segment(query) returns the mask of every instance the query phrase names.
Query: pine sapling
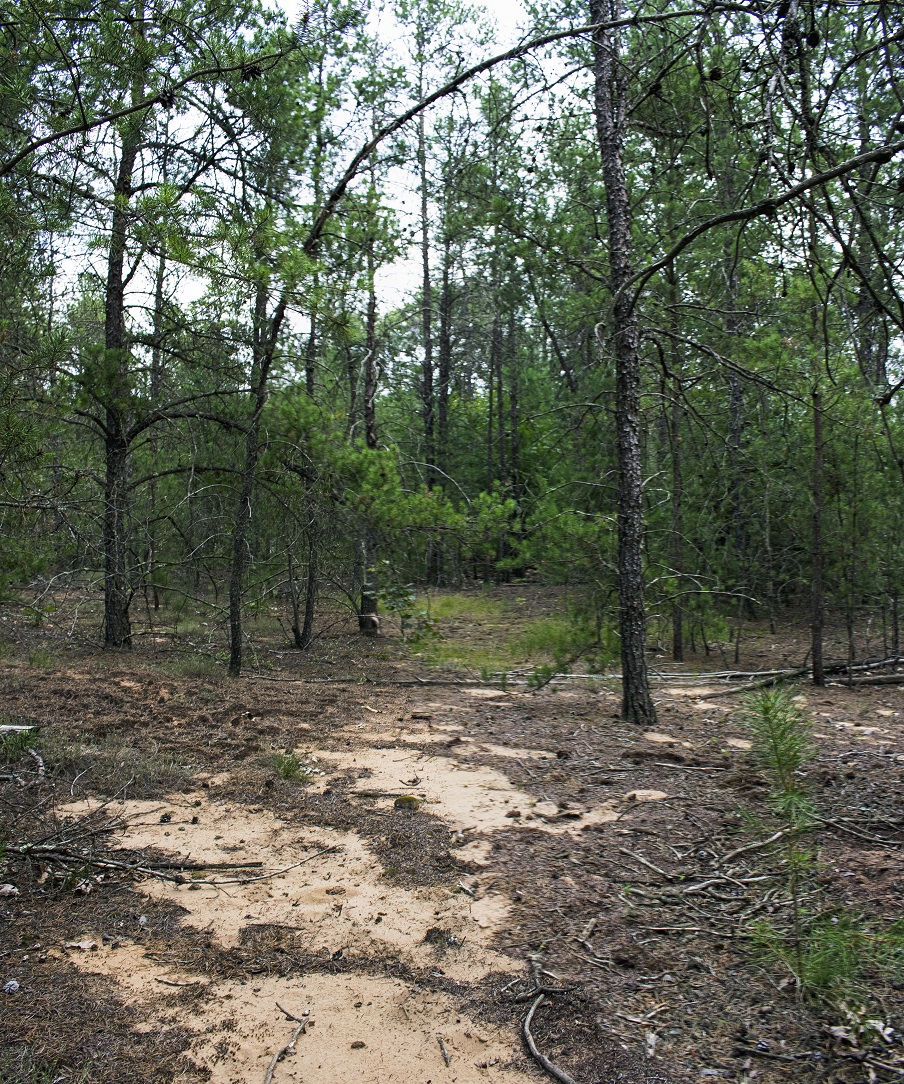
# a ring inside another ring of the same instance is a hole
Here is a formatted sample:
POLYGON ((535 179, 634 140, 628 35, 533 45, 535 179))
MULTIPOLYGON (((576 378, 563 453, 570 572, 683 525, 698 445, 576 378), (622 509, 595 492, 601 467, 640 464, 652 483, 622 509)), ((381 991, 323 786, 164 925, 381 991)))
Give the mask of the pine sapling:
POLYGON ((782 820, 792 908, 793 928, 793 949, 797 964, 798 985, 804 970, 804 956, 801 903, 801 875, 811 856, 800 846, 801 837, 815 823, 815 810, 801 783, 802 769, 812 753, 810 724, 786 691, 779 689, 767 689, 750 695, 744 703, 745 719, 752 733, 754 753, 770 789, 770 805, 782 820))

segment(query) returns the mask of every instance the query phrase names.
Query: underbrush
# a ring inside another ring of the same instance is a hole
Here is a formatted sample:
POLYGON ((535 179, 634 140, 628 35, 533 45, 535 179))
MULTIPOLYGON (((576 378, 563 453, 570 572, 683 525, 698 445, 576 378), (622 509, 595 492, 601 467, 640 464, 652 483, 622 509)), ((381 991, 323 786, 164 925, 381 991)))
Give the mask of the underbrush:
POLYGON ((816 833, 820 824, 814 801, 804 786, 805 769, 813 753, 810 722, 789 694, 782 689, 769 689, 747 697, 744 712, 753 740, 753 752, 769 788, 769 804, 779 824, 777 847, 782 856, 778 873, 784 880, 790 907, 790 922, 781 926, 764 918, 752 924, 749 931, 762 962, 779 965, 800 996, 840 1006, 853 995, 869 996, 872 984, 900 983, 904 970, 904 921, 880 923, 854 913, 833 913, 825 908, 818 882, 813 876, 818 864, 816 833))
POLYGON ((436 636, 420 646, 419 657, 429 665, 464 668, 481 673, 487 679, 504 678, 513 670, 533 670, 532 678, 541 684, 556 674, 566 672, 581 659, 592 670, 600 669, 611 660, 618 646, 605 628, 600 637, 581 614, 554 614, 543 616, 524 616, 501 602, 470 595, 444 595, 430 601, 430 615, 436 622, 436 636), (447 633, 442 624, 443 619, 463 623, 447 633))
POLYGON ((185 786, 192 777, 193 767, 180 762, 173 754, 162 752, 155 742, 149 749, 139 748, 121 736, 112 734, 95 741, 69 738, 46 730, 37 741, 36 748, 43 758, 48 775, 81 785, 103 794, 120 794, 134 798, 154 797, 185 786))

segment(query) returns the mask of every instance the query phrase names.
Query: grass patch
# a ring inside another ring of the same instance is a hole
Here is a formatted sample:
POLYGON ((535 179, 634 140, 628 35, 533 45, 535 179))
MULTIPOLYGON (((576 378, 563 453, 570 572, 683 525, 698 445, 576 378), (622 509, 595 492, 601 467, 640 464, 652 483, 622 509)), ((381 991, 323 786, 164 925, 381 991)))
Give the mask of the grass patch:
POLYGON ((293 752, 278 752, 267 755, 264 759, 265 764, 270 767, 282 778, 288 781, 298 782, 307 785, 313 780, 313 770, 293 752))
POLYGON ((578 623, 562 615, 532 619, 513 639, 510 646, 512 652, 526 660, 533 660, 539 657, 544 657, 554 660, 569 658, 587 647, 590 638, 586 630, 578 623))
POLYGON ((218 679, 224 677, 225 671, 223 664, 208 656, 185 656, 162 663, 160 668, 174 678, 203 679, 218 679))
POLYGON ((53 654, 45 648, 36 648, 29 653, 27 660, 29 666, 36 669, 49 669, 55 665, 55 658, 53 654))
POLYGON ((453 668, 462 668, 484 672, 504 671, 512 668, 515 664, 513 657, 505 644, 482 644, 440 639, 429 643, 418 655, 423 661, 432 666, 453 668))
POLYGON ((501 617, 508 611, 503 603, 477 594, 442 594, 427 596, 419 600, 419 604, 423 609, 428 610, 432 618, 440 620, 462 619, 486 617, 501 617))
POLYGON ((433 666, 463 668, 487 675, 493 675, 532 666, 552 668, 551 672, 564 671, 591 646, 595 636, 583 621, 564 615, 526 617, 514 612, 504 603, 478 596, 449 594, 438 596, 430 602, 431 617, 439 619, 439 638, 422 646, 419 657, 433 666), (445 637, 442 622, 453 618, 474 622, 474 631, 458 628, 445 637))
POLYGON ((17 1053, 10 1052, 0 1056, 0 1084, 86 1084, 90 1076, 90 1069, 70 1070, 57 1061, 51 1062, 36 1058, 26 1050, 17 1053))
POLYGON ((117 793, 124 788, 129 797, 155 797, 183 786, 192 778, 193 768, 179 761, 172 754, 163 752, 155 745, 149 749, 141 749, 114 734, 95 742, 75 740, 45 731, 35 746, 44 759, 48 775, 71 781, 79 777, 86 788, 102 794, 117 793))
POLYGON ((37 732, 33 730, 19 731, 0 734, 0 764, 7 766, 17 762, 29 747, 33 746, 37 739, 37 732))

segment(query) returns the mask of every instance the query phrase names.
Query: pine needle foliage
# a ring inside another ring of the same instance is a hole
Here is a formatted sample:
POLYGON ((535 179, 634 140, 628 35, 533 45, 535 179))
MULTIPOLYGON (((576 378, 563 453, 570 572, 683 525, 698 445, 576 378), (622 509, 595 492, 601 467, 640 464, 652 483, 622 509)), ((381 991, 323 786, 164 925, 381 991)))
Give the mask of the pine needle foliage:
POLYGON ((749 696, 744 703, 745 720, 752 733, 754 754, 761 770, 770 787, 770 804, 790 829, 803 830, 811 826, 816 818, 813 804, 802 788, 802 772, 813 751, 810 722, 784 689, 765 689, 749 696))

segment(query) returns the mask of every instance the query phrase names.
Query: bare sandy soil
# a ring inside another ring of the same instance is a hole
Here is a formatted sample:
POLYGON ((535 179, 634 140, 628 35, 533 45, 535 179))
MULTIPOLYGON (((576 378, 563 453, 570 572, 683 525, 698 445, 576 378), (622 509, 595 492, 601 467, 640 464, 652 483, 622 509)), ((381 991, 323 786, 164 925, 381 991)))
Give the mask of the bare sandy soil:
MULTIPOLYGON (((618 720, 618 694, 607 685, 576 682, 540 690, 397 682, 443 678, 376 644, 338 637, 317 661, 282 660, 280 671, 229 682, 207 671, 188 677, 157 657, 107 660, 74 648, 42 671, 10 657, 0 671, 7 717, 41 723, 46 775, 30 774, 29 756, 1 786, 7 841, 63 839, 58 848, 119 860, 158 875, 49 859, 11 860, 3 876, 16 892, 0 898, 3 938, 0 978, 18 988, 4 995, 2 1080, 196 1082, 510 1082, 549 1079, 525 1050, 521 1030, 526 1012, 545 990, 532 1024, 538 1047, 579 1084, 708 1079, 861 1082, 904 1078, 900 985, 862 986, 844 1006, 800 1002, 782 969, 756 953, 747 931, 756 915, 786 925, 789 905, 779 855, 757 845, 774 830, 737 698, 718 683, 659 682, 657 730, 631 733, 618 720), (291 753, 302 775, 279 774, 291 753)), ((904 895, 904 690, 832 686, 824 690, 798 687, 800 705, 814 719, 817 748, 806 778, 823 817, 809 892, 815 907, 889 920, 899 916, 904 895)))

